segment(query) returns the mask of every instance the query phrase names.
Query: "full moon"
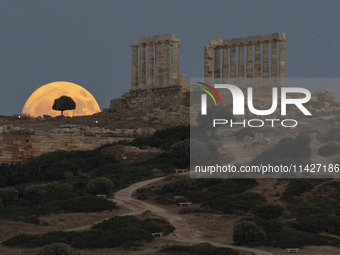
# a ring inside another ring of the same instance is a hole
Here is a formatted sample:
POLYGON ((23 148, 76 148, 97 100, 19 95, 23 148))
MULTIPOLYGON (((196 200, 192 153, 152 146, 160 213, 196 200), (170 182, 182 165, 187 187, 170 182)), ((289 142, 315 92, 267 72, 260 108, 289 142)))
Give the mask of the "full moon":
POLYGON ((52 109, 53 103, 54 105, 54 100, 62 96, 66 96, 70 97, 75 101, 76 105, 76 110, 68 110, 64 111, 64 116, 78 116, 91 115, 97 113, 101 111, 99 106, 96 100, 91 93, 84 88, 76 84, 68 82, 60 81, 55 82, 51 83, 42 86, 33 92, 26 102, 23 108, 22 113, 24 115, 28 115, 32 117, 37 117, 45 115, 55 116, 59 116, 61 113, 52 109))

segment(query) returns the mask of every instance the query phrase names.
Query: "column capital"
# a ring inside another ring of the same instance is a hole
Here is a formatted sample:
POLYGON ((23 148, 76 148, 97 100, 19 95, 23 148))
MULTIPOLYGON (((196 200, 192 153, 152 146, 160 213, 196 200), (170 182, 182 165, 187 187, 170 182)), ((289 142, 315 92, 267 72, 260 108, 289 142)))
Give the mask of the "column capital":
POLYGON ((178 42, 177 43, 181 40, 179 39, 174 39, 170 41, 170 43, 174 42, 178 42))
POLYGON ((141 45, 139 44, 132 44, 129 46, 134 47, 139 47, 141 45))

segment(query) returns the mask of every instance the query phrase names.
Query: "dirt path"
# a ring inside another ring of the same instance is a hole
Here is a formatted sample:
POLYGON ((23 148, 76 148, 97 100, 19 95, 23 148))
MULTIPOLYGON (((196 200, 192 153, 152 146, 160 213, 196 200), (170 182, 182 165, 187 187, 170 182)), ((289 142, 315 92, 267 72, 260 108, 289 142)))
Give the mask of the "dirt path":
POLYGON ((132 198, 132 194, 138 189, 145 186, 161 180, 165 177, 161 177, 136 183, 131 186, 121 190, 116 193, 114 201, 121 207, 128 209, 131 213, 129 214, 140 214, 148 210, 154 214, 164 218, 172 224, 176 229, 173 233, 165 238, 172 240, 174 240, 182 242, 195 244, 199 243, 208 242, 215 246, 221 247, 225 247, 240 250, 251 252, 258 255, 273 255, 273 253, 266 251, 251 248, 236 246, 214 242, 207 240, 203 239, 201 233, 193 228, 191 228, 187 221, 183 219, 180 215, 174 214, 160 207, 132 198))

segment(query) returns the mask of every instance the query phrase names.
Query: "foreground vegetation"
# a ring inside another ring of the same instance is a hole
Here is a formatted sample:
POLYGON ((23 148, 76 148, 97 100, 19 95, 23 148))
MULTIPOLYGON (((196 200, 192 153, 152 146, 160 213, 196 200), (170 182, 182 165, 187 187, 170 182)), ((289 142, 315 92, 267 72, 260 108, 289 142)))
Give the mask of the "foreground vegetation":
POLYGON ((24 247, 28 248, 39 247, 52 244, 57 242, 71 245, 72 247, 81 249, 88 248, 110 248, 122 246, 127 247, 138 246, 145 242, 150 242, 153 238, 152 233, 158 232, 162 232, 166 235, 174 231, 174 227, 164 220, 158 219, 151 219, 139 220, 134 216, 122 216, 118 217, 114 217, 93 226, 91 230, 80 232, 65 232, 61 231, 48 233, 40 235, 30 235, 24 234, 13 237, 3 242, 3 245, 13 247, 24 247))
POLYGON ((161 250, 162 252, 171 253, 172 253, 176 255, 206 255, 210 254, 219 255, 236 255, 240 254, 239 252, 228 248, 215 247, 207 243, 203 243, 201 244, 190 246, 184 246, 176 245, 170 246, 161 250))
POLYGON ((166 174, 177 166, 187 166, 189 162, 189 145, 185 140, 189 138, 189 127, 178 127, 158 131, 146 138, 139 138, 131 142, 123 141, 118 144, 130 145, 142 147, 149 146, 164 148, 164 153, 151 160, 137 163, 123 164, 116 160, 114 156, 101 152, 105 147, 118 145, 116 144, 106 145, 91 151, 63 151, 48 153, 32 159, 22 164, 0 164, 0 219, 20 220, 31 223, 40 224, 38 216, 54 213, 92 212, 115 209, 115 203, 96 196, 96 194, 112 195, 114 191, 121 189, 134 183, 154 176, 153 168, 166 174))

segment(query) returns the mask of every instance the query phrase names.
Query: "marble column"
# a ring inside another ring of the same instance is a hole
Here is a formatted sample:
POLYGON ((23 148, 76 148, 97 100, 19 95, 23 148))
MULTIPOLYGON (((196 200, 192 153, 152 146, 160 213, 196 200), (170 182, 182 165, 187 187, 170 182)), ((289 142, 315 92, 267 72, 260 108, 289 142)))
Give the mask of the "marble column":
POLYGON ((254 72, 254 86, 258 86, 260 85, 261 75, 261 42, 256 42, 255 45, 255 55, 254 72))
POLYGON ((162 87, 163 85, 162 65, 163 51, 163 47, 162 42, 156 42, 155 47, 155 87, 162 87))
POLYGON ((236 83, 236 74, 237 70, 236 61, 236 46, 234 45, 232 45, 230 49, 230 80, 231 84, 235 85, 236 83))
POLYGON ((271 83, 274 87, 276 85, 277 81, 277 41, 275 40, 274 39, 271 43, 271 83))
POLYGON ((147 70, 147 89, 152 89, 154 86, 154 45, 155 44, 151 43, 149 44, 148 45, 148 53, 147 70))
POLYGON ((131 90, 135 90, 138 89, 138 49, 139 45, 131 45, 132 49, 132 54, 131 71, 131 90))
POLYGON ((247 43, 247 48, 246 65, 246 72, 247 86, 252 86, 253 80, 253 44, 249 43, 248 45, 247 43))
POLYGON ((145 89, 146 87, 146 46, 145 44, 141 44, 140 47, 139 65, 139 89, 145 89))
POLYGON ((280 40, 279 43, 279 74, 280 84, 281 86, 285 86, 285 78, 286 74, 285 61, 285 40, 280 40))
POLYGON ((240 44, 238 47, 238 82, 239 86, 244 87, 244 77, 245 79, 244 73, 245 69, 244 58, 244 44, 240 44))
POLYGON ((220 80, 221 75, 220 58, 220 48, 218 45, 216 48, 215 46, 214 53, 214 79, 218 79, 214 82, 218 82, 219 78, 220 80))
POLYGON ((263 56, 262 60, 263 62, 262 71, 263 85, 268 85, 269 83, 269 43, 270 42, 266 41, 264 42, 263 43, 263 56))
POLYGON ((222 49, 222 82, 224 83, 228 83, 229 71, 229 59, 228 48, 224 46, 222 49))
POLYGON ((213 48, 210 46, 205 46, 204 49, 204 77, 206 82, 210 82, 209 81, 212 77, 212 73, 214 69, 213 68, 212 63, 214 54, 213 53, 213 48))
POLYGON ((169 41, 165 41, 163 45, 163 87, 169 86, 170 84, 170 43, 169 41))
POLYGON ((177 39, 177 40, 172 41, 171 61, 171 83, 172 85, 176 85, 179 84, 179 46, 178 42, 181 41, 177 39))

